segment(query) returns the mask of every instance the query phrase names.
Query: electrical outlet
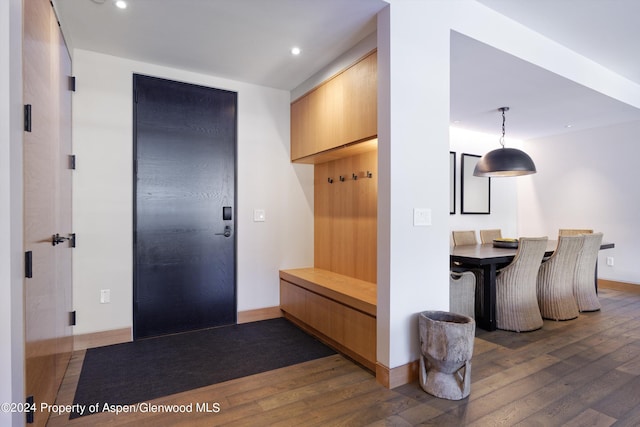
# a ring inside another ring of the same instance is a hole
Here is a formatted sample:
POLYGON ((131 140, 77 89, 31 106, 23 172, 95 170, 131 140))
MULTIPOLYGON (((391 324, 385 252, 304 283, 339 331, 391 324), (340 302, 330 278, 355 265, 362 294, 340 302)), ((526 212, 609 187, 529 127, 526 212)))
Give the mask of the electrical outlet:
POLYGON ((614 257, 609 256, 606 260, 607 266, 614 266, 614 257))
POLYGON ((102 289, 100 292, 100 303, 103 304, 110 303, 110 289, 102 289))

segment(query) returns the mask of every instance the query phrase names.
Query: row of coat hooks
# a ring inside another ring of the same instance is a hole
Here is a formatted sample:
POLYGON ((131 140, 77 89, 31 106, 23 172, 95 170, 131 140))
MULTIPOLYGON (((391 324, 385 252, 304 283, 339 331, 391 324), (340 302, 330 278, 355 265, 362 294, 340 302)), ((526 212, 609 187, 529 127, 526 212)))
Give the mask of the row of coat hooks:
MULTIPOLYGON (((360 177, 365 178, 372 178, 373 174, 369 171, 365 171, 367 172, 353 173, 352 174, 350 179, 352 180, 356 180, 360 177)), ((344 182, 346 178, 345 176, 341 175, 340 174, 339 179, 340 182, 344 182)), ((334 178, 329 177, 328 179, 328 183, 331 184, 334 182, 334 178)))

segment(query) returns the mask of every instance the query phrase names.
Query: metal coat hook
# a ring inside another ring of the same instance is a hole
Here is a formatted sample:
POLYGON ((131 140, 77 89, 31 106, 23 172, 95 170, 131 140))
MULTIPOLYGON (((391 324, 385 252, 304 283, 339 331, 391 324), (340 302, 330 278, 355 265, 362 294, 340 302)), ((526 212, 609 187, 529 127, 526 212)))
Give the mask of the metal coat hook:
POLYGON ((357 180, 358 179, 358 175, 356 173, 352 173, 352 178, 353 180, 357 180))
POLYGON ((344 176, 340 175, 339 178, 340 181, 343 182, 344 182, 345 179, 344 176))
POLYGON ((328 183, 331 184, 333 183, 333 180, 330 176, 328 179, 328 183))
POLYGON ((372 178, 372 173, 369 171, 366 172, 366 177, 368 178, 372 178))

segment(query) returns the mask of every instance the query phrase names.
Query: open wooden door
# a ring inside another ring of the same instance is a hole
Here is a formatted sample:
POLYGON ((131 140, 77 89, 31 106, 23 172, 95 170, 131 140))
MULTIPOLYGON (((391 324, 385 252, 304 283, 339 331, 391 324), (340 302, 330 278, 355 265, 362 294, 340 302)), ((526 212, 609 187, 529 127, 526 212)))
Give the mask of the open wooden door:
MULTIPOLYGON (((25 387, 27 400, 31 399, 38 409, 42 403, 53 404, 72 350, 71 311, 71 250, 71 173, 69 159, 71 152, 71 96, 70 85, 71 61, 50 2, 46 0, 24 0, 23 68, 25 115, 24 156, 24 237, 26 272, 25 285, 25 387)), ((26 415, 33 418, 34 425, 46 425, 49 413, 38 411, 26 415)))

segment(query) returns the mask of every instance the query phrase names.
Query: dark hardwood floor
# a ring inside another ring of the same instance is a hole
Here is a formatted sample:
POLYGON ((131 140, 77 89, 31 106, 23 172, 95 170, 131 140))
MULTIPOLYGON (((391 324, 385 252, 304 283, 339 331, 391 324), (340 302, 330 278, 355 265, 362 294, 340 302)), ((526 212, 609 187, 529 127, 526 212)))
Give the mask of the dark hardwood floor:
MULTIPOLYGON (((545 321, 542 330, 520 334, 502 331, 489 332, 478 330, 474 348, 471 395, 460 402, 438 399, 427 394, 415 383, 389 390, 376 383, 372 374, 338 355, 158 399, 151 403, 161 405, 193 405, 191 413, 173 414, 152 412, 127 414, 102 413, 69 421, 68 414, 50 417, 49 426, 77 425, 158 426, 435 426, 613 426, 640 426, 640 286, 636 290, 600 289, 601 311, 581 314, 578 319, 563 322, 545 321), (196 405, 205 403, 221 405, 218 413, 197 412, 196 405)), ((83 351, 74 353, 58 397, 58 404, 71 404, 84 356, 83 351)))

